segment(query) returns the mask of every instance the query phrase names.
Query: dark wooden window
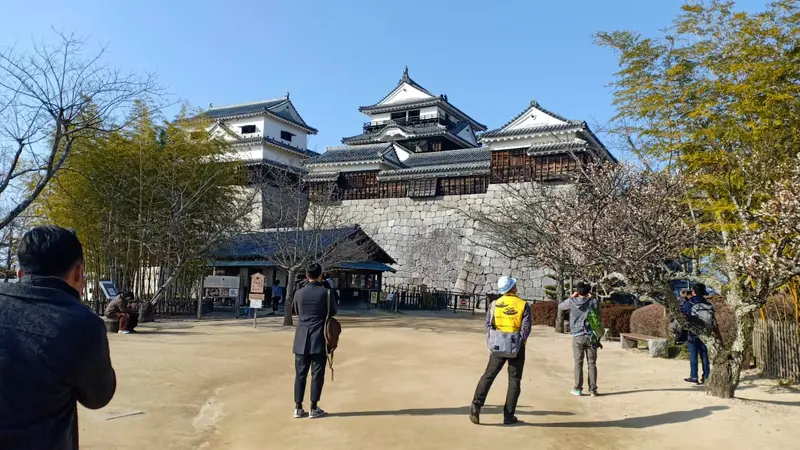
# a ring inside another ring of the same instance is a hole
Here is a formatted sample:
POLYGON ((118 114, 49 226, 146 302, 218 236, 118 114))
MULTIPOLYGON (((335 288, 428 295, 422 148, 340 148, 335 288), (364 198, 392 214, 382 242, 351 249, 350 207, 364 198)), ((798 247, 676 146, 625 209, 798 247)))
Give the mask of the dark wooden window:
POLYGON ((409 183, 407 196, 411 197, 431 197, 437 195, 437 178, 427 178, 429 179, 411 180, 409 183))
POLYGON ((254 125, 246 125, 241 127, 241 133, 244 134, 249 134, 256 133, 256 126, 254 125))
POLYGON ((488 176, 471 176, 469 177, 464 177, 446 178, 440 179, 441 191, 442 195, 460 195, 479 194, 486 193, 488 186, 488 176))
POLYGON ((429 141, 428 147, 429 151, 435 152, 437 151, 441 151, 442 149, 442 142, 439 140, 429 141))
POLYGON ((376 174, 375 172, 356 172, 354 173, 348 173, 341 175, 344 179, 344 188, 341 194, 341 198, 345 200, 358 199, 365 199, 378 198, 380 194, 380 190, 376 174))
POLYGON ((295 135, 289 132, 285 131, 281 131, 281 139, 286 141, 291 142, 293 137, 295 135))
POLYGON ((498 183, 532 181, 550 181, 562 179, 577 170, 579 166, 586 163, 586 154, 581 154, 577 159, 569 154, 565 154, 530 156, 526 154, 524 150, 516 149, 515 150, 491 152, 491 183, 498 183))
POLYGON ((392 181, 384 182, 380 183, 380 198, 401 198, 407 196, 407 182, 404 180, 397 181, 392 181))
POLYGON ((412 111, 408 111, 408 119, 411 120, 419 119, 420 117, 420 110, 410 110, 412 111))
POLYGON ((391 121, 392 120, 405 120, 406 116, 406 112, 394 112, 390 114, 391 121))

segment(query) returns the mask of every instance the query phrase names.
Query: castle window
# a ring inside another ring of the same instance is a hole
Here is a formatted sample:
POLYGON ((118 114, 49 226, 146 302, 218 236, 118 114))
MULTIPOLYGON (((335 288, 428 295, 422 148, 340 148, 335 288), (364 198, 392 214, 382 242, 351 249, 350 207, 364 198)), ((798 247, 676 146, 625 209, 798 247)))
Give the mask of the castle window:
POLYGON ((246 125, 241 127, 241 133, 244 134, 249 134, 256 133, 256 126, 254 125, 246 125))
POLYGON ((392 112, 390 116, 391 120, 405 120, 406 116, 406 112, 392 112))
POLYGON ((408 119, 410 120, 419 119, 420 117, 420 110, 410 110, 412 111, 408 111, 408 119))
POLYGON ((293 137, 295 135, 289 132, 285 131, 281 131, 281 139, 286 141, 291 142, 293 137))
POLYGON ((437 178, 430 178, 428 179, 413 180, 409 182, 408 191, 408 197, 431 197, 436 196, 437 186, 437 178))

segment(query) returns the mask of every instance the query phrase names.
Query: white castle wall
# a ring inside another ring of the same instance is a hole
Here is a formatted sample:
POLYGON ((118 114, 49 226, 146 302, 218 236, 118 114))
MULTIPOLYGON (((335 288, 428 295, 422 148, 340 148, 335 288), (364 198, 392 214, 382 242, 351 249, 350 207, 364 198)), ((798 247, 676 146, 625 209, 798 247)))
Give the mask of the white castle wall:
POLYGON ((480 241, 472 221, 458 211, 487 208, 502 201, 505 193, 502 185, 490 185, 486 194, 438 197, 434 199, 418 200, 407 198, 348 200, 340 203, 349 222, 357 223, 385 250, 396 260, 397 274, 384 273, 384 285, 410 284, 415 285, 425 284, 429 287, 480 293, 496 292, 496 279, 502 275, 509 275, 517 278, 521 297, 528 299, 540 299, 544 297, 543 285, 555 283, 542 270, 520 266, 520 262, 510 260, 491 249, 475 243, 480 241))

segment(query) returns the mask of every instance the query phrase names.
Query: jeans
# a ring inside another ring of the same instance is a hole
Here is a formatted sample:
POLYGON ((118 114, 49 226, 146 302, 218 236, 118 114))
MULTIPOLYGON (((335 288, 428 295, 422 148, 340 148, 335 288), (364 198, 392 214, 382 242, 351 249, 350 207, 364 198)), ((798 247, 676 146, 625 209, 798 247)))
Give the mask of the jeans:
POLYGON ((525 360, 525 345, 523 345, 515 358, 509 359, 490 355, 489 361, 482 377, 477 385, 472 404, 478 408, 483 407, 487 396, 493 382, 507 361, 508 363, 508 387, 506 399, 503 411, 505 418, 510 418, 514 416, 517 404, 521 391, 521 381, 525 360))
POLYGON ((695 336, 691 336, 687 341, 687 345, 690 356, 690 378, 696 380, 698 379, 698 353, 702 360, 703 370, 703 379, 708 380, 710 373, 710 363, 708 355, 707 347, 700 339, 695 336))
POLYGON ((584 383, 583 374, 583 369, 584 359, 588 359, 588 380, 590 392, 597 392, 597 349, 592 346, 590 340, 590 336, 587 335, 573 337, 574 374, 574 389, 582 392, 584 383))
POLYGON ((311 402, 316 404, 320 399, 324 383, 325 369, 327 358, 325 354, 302 355, 296 354, 295 369, 296 367, 295 390, 295 403, 299 404, 303 403, 309 369, 311 372, 312 377, 311 384, 311 402))

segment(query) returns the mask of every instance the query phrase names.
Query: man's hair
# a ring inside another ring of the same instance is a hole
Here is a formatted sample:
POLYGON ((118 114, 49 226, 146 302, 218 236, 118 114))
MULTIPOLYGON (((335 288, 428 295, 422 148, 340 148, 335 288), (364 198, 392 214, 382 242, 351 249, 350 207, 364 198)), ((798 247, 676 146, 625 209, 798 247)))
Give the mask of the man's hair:
POLYGON ((690 290, 685 288, 680 290, 680 296, 685 297, 683 296, 688 296, 690 294, 690 290))
POLYGON ((316 263, 311 263, 306 269, 306 273, 309 279, 317 279, 321 276, 322 272, 322 269, 320 265, 316 263))
POLYGON ((128 291, 125 291, 120 294, 120 296, 121 298, 129 301, 134 300, 134 295, 132 292, 128 291))
POLYGON ((277 279, 273 281, 273 285, 278 285, 280 284, 280 280, 277 280, 277 279))
POLYGON ((707 290, 705 284, 701 283, 695 283, 693 287, 694 294, 700 296, 704 296, 707 294, 707 290))
POLYGON ((17 255, 20 267, 26 275, 31 275, 61 277, 65 276, 76 264, 83 262, 83 248, 78 238, 74 232, 58 226, 39 226, 30 230, 23 236, 18 245, 17 255))
POLYGON ((576 287, 576 290, 580 296, 584 296, 588 295, 591 291, 591 287, 589 284, 584 282, 579 282, 576 287))

